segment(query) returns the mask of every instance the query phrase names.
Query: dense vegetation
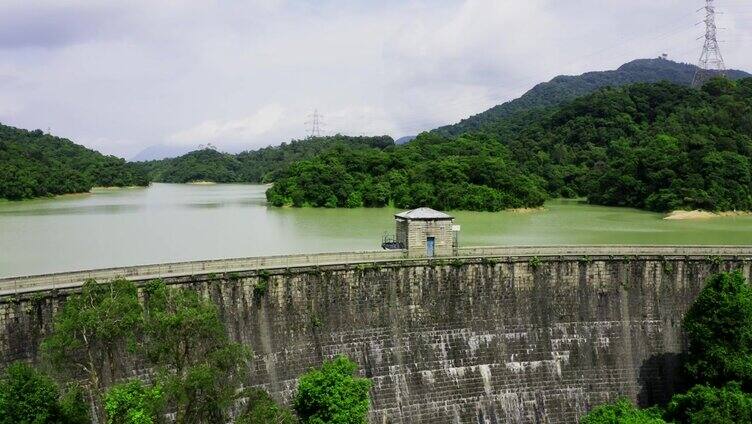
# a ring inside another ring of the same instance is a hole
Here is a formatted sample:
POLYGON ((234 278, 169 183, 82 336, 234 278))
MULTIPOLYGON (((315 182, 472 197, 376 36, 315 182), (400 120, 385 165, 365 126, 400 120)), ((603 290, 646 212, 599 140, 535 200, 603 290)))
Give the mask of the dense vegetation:
POLYGON ((277 146, 243 152, 236 155, 220 152, 209 148, 192 152, 176 158, 138 163, 138 165, 147 172, 151 181, 173 183, 184 183, 198 181, 208 181, 220 183, 256 183, 272 181, 293 162, 310 158, 323 152, 344 148, 356 150, 367 148, 381 149, 394 145, 394 141, 388 136, 372 137, 353 137, 337 135, 330 137, 320 137, 294 141, 277 146))
POLYGON ((88 411, 83 399, 83 392, 75 385, 71 385, 61 390, 58 384, 46 375, 23 363, 13 363, 6 368, 0 379, 0 424, 89 424, 88 411))
POLYGON ((611 404, 601 405, 596 407, 580 420, 580 424, 666 424, 662 417, 662 412, 658 408, 654 408, 643 410, 636 408, 628 399, 622 398, 611 404))
MULTIPOLYGON (((645 83, 666 81, 679 85, 689 86, 692 82, 697 68, 693 65, 675 62, 661 58, 657 59, 639 59, 625 64, 615 70, 590 72, 576 76, 560 75, 548 82, 539 84, 518 98, 463 120, 457 124, 444 126, 433 131, 446 136, 460 135, 467 132, 483 130, 486 126, 491 125, 518 112, 541 108, 556 106, 606 87, 615 87, 637 83, 645 83)), ((731 70, 727 72, 729 78, 734 80, 752 76, 744 71, 731 70)))
POLYGON ((357 424, 366 422, 369 405, 369 391, 372 383, 367 379, 353 376, 357 368, 355 364, 346 357, 340 356, 331 361, 326 361, 320 369, 313 370, 303 375, 299 380, 298 391, 293 401, 294 408, 300 418, 302 424, 357 424))
POLYGON ((144 186, 148 184, 147 176, 141 169, 118 158, 104 155, 64 139, 45 134, 41 130, 27 131, 0 124, 0 198, 15 200, 61 194, 85 192, 96 186, 144 186))
POLYGON ((291 410, 279 405, 264 390, 248 387, 254 383, 248 379, 250 352, 249 347, 230 341, 215 304, 192 290, 169 287, 159 280, 152 281, 139 291, 132 282, 117 280, 107 283, 86 282, 78 294, 72 294, 54 317, 53 331, 42 343, 43 360, 39 367, 50 371, 50 375, 23 363, 11 364, 0 376, 0 424, 81 424, 91 422, 90 410, 100 424, 154 424, 168 422, 179 424, 209 424, 230 422, 230 412, 237 409, 241 399, 245 407, 235 413, 234 422, 241 424, 278 424, 319 423, 364 424, 369 406, 370 380, 353 376, 357 366, 346 357, 339 357, 304 375, 294 399, 298 416, 291 410), (147 379, 135 379, 128 368, 151 370, 147 379), (166 420, 167 413, 172 414, 172 419, 166 420))
POLYGON ((294 163, 267 193, 268 200, 275 206, 290 204, 294 206, 337 207, 382 206, 391 203, 401 208, 428 206, 439 209, 498 210, 509 208, 542 205, 546 197, 542 180, 520 171, 510 158, 507 148, 497 140, 486 136, 466 136, 453 141, 429 134, 423 134, 414 141, 401 147, 382 150, 333 151, 310 160, 294 163))
POLYGON ((604 205, 629 206, 658 211, 678 209, 735 210, 752 210, 752 79, 738 80, 714 79, 699 90, 663 82, 604 89, 555 108, 522 112, 488 126, 483 132, 470 133, 457 137, 445 137, 435 133, 424 133, 407 145, 394 148, 332 151, 291 165, 266 193, 272 205, 332 207, 380 206, 391 203, 400 208, 428 206, 440 209, 499 210, 507 208, 540 206, 547 197, 587 197, 590 202, 604 205))
POLYGON ((639 410, 627 400, 621 399, 611 404, 598 406, 580 420, 582 424, 662 424, 669 423, 692 424, 731 424, 752 422, 752 389, 750 353, 752 349, 752 290, 740 271, 712 275, 684 318, 683 328, 690 345, 684 359, 685 378, 695 386, 685 393, 675 394, 667 405, 654 407, 644 410, 639 410))

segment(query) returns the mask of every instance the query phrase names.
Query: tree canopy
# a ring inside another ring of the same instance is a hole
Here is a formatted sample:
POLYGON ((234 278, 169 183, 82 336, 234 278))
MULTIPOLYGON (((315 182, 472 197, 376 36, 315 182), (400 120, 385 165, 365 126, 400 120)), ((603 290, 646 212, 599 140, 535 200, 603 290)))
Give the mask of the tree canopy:
POLYGON ((0 198, 15 200, 72 193, 88 192, 94 186, 148 186, 147 174, 134 165, 113 156, 107 156, 74 143, 69 140, 45 134, 40 130, 30 131, 0 125, 0 198))
POLYGON ((316 137, 293 141, 276 146, 267 147, 252 151, 247 151, 237 154, 223 153, 210 148, 194 151, 176 158, 136 163, 148 174, 151 181, 173 183, 184 183, 198 181, 209 181, 219 183, 259 183, 272 181, 293 162, 307 159, 324 152, 340 148, 357 149, 375 148, 382 149, 394 145, 394 141, 389 136, 365 137, 353 137, 341 135, 328 137, 316 137))
POLYGON ((53 332, 43 342, 42 346, 45 357, 54 368, 61 379, 75 381, 83 375, 87 380, 90 388, 98 395, 93 399, 94 411, 100 422, 104 421, 104 411, 100 395, 122 375, 118 364, 126 362, 130 352, 135 348, 136 339, 143 326, 142 311, 135 286, 128 281, 120 280, 101 284, 91 280, 84 284, 79 294, 72 295, 54 319, 53 332))
POLYGON ((686 393, 675 395, 666 408, 666 418, 672 422, 694 424, 725 424, 748 423, 752 422, 752 395, 743 391, 738 383, 731 382, 721 388, 704 385, 696 385, 686 393))
POLYGON ((245 390, 244 396, 247 400, 246 409, 236 420, 236 424, 267 424, 271 423, 278 424, 296 424, 299 422, 296 416, 289 409, 279 406, 266 391, 256 388, 245 390))
POLYGON ((622 398, 612 403, 598 406, 592 410, 585 416, 581 418, 580 424, 666 424, 661 415, 661 411, 657 409, 651 409, 643 410, 639 409, 627 399, 622 398))
POLYGON ((689 341, 689 345, 685 364, 688 375, 698 384, 710 384, 719 386, 731 381, 742 382, 745 386, 752 389, 752 292, 747 281, 739 271, 718 274, 709 279, 699 296, 687 313, 684 319, 684 331, 689 341))
POLYGON ((80 391, 75 388, 70 388, 62 393, 57 384, 48 376, 23 363, 17 362, 9 365, 0 377, 0 424, 86 424, 90 422, 87 408, 80 391))
POLYGON ((161 422, 161 416, 163 404, 163 393, 159 387, 150 387, 138 380, 132 380, 113 385, 107 392, 104 401, 104 406, 107 416, 107 424, 155 424, 161 422))
POLYGON ((340 356, 330 361, 325 361, 321 368, 312 370, 302 376, 299 381, 298 390, 293 400, 293 406, 303 424, 365 424, 370 403, 369 398, 370 380, 354 376, 358 366, 346 357, 340 356))
POLYGON ((164 389, 166 399, 176 408, 176 423, 225 422, 227 409, 236 398, 236 389, 242 386, 246 362, 250 353, 246 348, 229 340, 215 305, 192 291, 167 287, 162 281, 152 281, 146 288, 145 311, 145 343, 148 359, 157 367, 157 379, 164 389))

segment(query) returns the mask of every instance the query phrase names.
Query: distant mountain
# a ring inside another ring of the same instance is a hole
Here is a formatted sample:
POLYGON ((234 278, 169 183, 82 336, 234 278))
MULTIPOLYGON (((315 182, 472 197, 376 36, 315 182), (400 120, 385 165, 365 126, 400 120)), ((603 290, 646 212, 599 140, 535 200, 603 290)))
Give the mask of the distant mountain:
POLYGON ((191 151, 192 147, 185 146, 153 145, 155 146, 150 146, 144 149, 131 158, 129 161, 134 162, 138 162, 158 160, 177 157, 185 154, 191 151))
MULTIPOLYGON (((519 98, 494 107, 486 111, 462 120, 456 124, 440 127, 432 131, 444 135, 451 136, 481 129, 485 126, 520 111, 559 105, 563 103, 593 92, 602 87, 611 86, 615 87, 640 82, 655 82, 666 81, 685 86, 691 85, 697 66, 659 58, 657 59, 639 59, 625 64, 615 70, 590 72, 575 76, 558 76, 548 82, 538 84, 519 98)), ((733 80, 752 76, 745 71, 731 70, 726 74, 733 80)))
POLYGON ((145 186, 149 183, 144 171, 120 158, 105 155, 77 144, 67 139, 57 137, 44 133, 40 130, 29 131, 0 124, 0 198, 14 200, 63 194, 87 192, 94 186, 145 186))
POLYGON ((337 135, 329 137, 320 137, 297 140, 272 147, 268 147, 253 151, 247 151, 236 154, 225 153, 210 149, 197 150, 175 158, 144 162, 135 164, 147 173, 151 181, 175 183, 185 183, 195 181, 210 181, 220 183, 254 183, 271 181, 292 162, 311 158, 317 154, 342 148, 353 149, 375 148, 382 149, 395 145, 393 139, 387 136, 367 137, 355 137, 337 135))
POLYGON ((405 136, 398 138, 395 142, 396 145, 402 145, 410 142, 416 138, 418 136, 412 135, 410 136, 405 136))

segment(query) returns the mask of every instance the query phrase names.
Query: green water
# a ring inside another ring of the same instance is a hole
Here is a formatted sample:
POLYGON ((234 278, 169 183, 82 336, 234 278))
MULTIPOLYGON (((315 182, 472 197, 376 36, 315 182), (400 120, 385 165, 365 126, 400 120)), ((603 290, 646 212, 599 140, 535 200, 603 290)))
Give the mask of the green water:
MULTIPOLYGON (((89 194, 20 202, 0 202, 0 277, 151 263, 293 253, 380 249, 381 235, 394 232, 393 209, 279 209, 265 207, 264 185, 185 185, 155 184, 145 189, 102 190, 89 194)), ((733 217, 694 221, 666 221, 658 214, 630 209, 592 206, 572 201, 554 201, 547 204, 545 210, 531 213, 487 213, 459 212, 453 213, 461 227, 461 245, 641 244, 752 244, 752 217, 733 217)))

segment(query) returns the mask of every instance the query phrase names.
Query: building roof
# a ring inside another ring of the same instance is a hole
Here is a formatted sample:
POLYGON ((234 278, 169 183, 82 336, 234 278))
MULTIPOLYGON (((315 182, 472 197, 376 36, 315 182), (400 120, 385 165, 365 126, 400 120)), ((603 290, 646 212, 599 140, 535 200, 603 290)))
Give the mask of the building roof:
POLYGON ((423 207, 395 214, 395 217, 404 219, 413 220, 449 220, 453 219, 453 217, 445 213, 430 208, 424 207, 423 207))

